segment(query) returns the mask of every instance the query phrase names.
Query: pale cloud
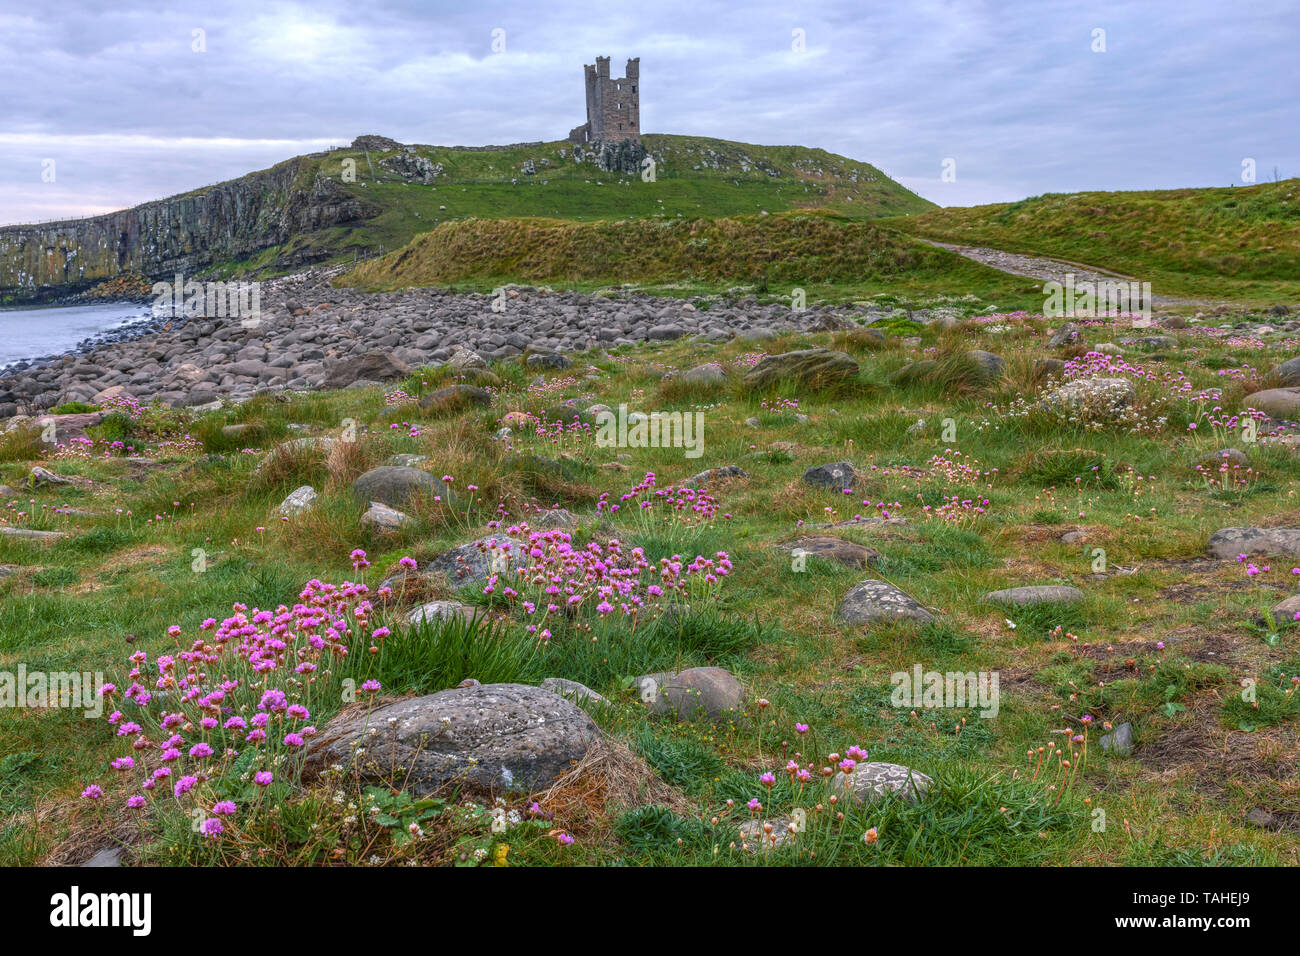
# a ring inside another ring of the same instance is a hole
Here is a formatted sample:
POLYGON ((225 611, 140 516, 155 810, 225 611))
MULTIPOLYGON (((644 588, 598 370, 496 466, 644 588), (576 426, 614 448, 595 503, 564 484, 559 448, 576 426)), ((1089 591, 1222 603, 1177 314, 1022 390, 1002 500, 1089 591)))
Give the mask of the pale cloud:
POLYGON ((1051 191, 1226 185, 1239 179, 1242 157, 1256 158, 1261 175, 1300 175, 1300 123, 1294 55, 1300 30, 1288 0, 1261 0, 1229 9, 1214 0, 1159 0, 1141 4, 1052 0, 927 0, 887 6, 840 0, 809 6, 773 1, 673 0, 596 9, 587 0, 458 2, 321 0, 309 3, 239 0, 221 7, 180 0, 166 9, 125 0, 106 10, 90 0, 68 0, 38 13, 0 13, 0 223, 88 214, 175 194, 374 132, 407 142, 468 145, 558 139, 583 119, 582 64, 609 54, 617 71, 628 56, 642 57, 643 129, 761 143, 811 145, 871 163, 929 199, 947 205, 1012 200, 1051 191), (58 183, 41 182, 41 161, 58 161, 58 183), (957 182, 939 181, 944 158, 957 161, 957 182), (1106 30, 1107 53, 1089 49, 1094 28, 1106 30), (492 30, 505 30, 506 53, 492 53, 492 30), (203 29, 206 53, 191 50, 194 29, 203 29), (805 51, 790 49, 794 29, 804 30, 805 51))

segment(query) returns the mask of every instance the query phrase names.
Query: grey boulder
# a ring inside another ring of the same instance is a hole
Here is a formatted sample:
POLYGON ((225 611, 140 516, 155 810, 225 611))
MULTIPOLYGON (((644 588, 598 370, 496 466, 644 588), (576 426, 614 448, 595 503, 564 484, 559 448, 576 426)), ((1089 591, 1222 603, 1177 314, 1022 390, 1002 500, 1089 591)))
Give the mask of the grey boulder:
POLYGON ((481 791, 526 793, 549 786, 578 762, 600 741, 600 731, 590 717, 572 702, 540 688, 516 684, 476 684, 344 714, 328 723, 309 750, 303 776, 311 780, 323 769, 337 763, 357 773, 363 781, 389 782, 397 778, 415 796, 425 796, 456 784, 481 791))
POLYGON ((839 615, 845 622, 853 624, 876 624, 899 620, 911 620, 923 623, 936 620, 936 616, 907 594, 888 582, 877 580, 867 580, 858 584, 847 593, 839 607, 839 615))
POLYGON ((856 472, 852 463, 844 461, 811 467, 803 474, 803 482, 821 487, 831 488, 838 491, 853 487, 856 477, 856 472))
POLYGON ((728 671, 719 667, 694 667, 679 672, 642 675, 635 680, 641 701, 656 715, 672 715, 680 719, 691 720, 702 716, 713 720, 741 708, 745 698, 744 686, 728 671))
POLYGON ((989 592, 982 597, 982 602, 987 603, 1022 606, 1049 603, 1065 603, 1083 599, 1084 593, 1074 587, 1049 585, 1050 586, 1025 586, 989 592))
POLYGON ((850 794, 853 801, 860 805, 873 803, 887 796, 897 796, 911 803, 924 799, 933 783, 933 778, 905 766, 886 762, 868 762, 855 765, 852 774, 837 773, 830 779, 831 790, 842 796, 850 794))
POLYGON ((1281 556, 1300 556, 1300 528, 1266 528, 1248 527, 1220 529, 1212 534, 1208 543, 1209 552, 1212 556, 1223 559, 1234 559, 1240 554, 1273 554, 1281 556))
POLYGON ((450 491, 444 483, 429 473, 420 469, 403 466, 379 466, 364 473, 354 481, 352 488, 354 496, 359 502, 379 502, 394 508, 400 508, 407 505, 419 495, 432 496, 441 495, 444 502, 451 500, 450 491))

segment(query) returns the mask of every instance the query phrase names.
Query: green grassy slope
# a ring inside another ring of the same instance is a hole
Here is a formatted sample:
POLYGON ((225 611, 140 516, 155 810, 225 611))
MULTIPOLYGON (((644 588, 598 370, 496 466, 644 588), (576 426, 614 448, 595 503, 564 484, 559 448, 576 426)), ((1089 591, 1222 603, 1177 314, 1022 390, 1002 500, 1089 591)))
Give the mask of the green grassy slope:
POLYGON ((888 225, 921 237, 1024 253, 1037 253, 1115 270, 1151 283, 1156 294, 1294 301, 1300 294, 1300 178, 1246 187, 1041 195, 1014 203, 934 210, 919 216, 890 220, 888 225))
POLYGON ((373 290, 425 285, 467 284, 484 290, 508 281, 551 284, 584 289, 632 283, 645 288, 691 294, 735 290, 784 295, 799 287, 813 297, 850 298, 885 290, 897 295, 934 294, 996 296, 1004 303, 1032 290, 1032 281, 1005 275, 944 250, 926 246, 867 222, 828 214, 789 214, 711 219, 634 219, 578 223, 547 219, 468 220, 441 224, 401 249, 357 268, 340 282, 373 290))
POLYGON ((380 209, 380 214, 357 226, 335 227, 301 234, 239 266, 267 269, 278 260, 349 259, 357 252, 391 251, 442 223, 469 218, 545 217, 577 221, 647 217, 721 217, 821 207, 851 217, 868 218, 919 213, 936 207, 886 177, 875 167, 820 150, 796 146, 759 146, 700 137, 648 134, 643 141, 656 161, 655 182, 643 182, 640 176, 602 172, 592 164, 574 162, 571 145, 564 141, 482 150, 419 146, 413 155, 427 159, 439 170, 428 185, 400 174, 391 164, 406 155, 403 151, 369 152, 347 149, 305 158, 298 178, 305 188, 320 175, 341 181, 345 162, 355 163, 356 181, 342 184, 351 193, 380 209), (534 174, 523 171, 530 160, 534 174))

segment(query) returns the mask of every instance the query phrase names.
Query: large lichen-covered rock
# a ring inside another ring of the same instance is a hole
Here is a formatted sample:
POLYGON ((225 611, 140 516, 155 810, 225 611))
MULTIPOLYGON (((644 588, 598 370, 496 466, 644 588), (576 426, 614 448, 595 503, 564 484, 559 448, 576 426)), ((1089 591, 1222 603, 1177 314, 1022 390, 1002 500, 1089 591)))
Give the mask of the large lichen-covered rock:
POLYGON ((317 500, 318 494, 312 486, 304 485, 296 489, 284 499, 278 509, 280 514, 286 516, 293 516, 309 510, 317 500))
POLYGON ((852 624, 876 624, 905 619, 923 623, 935 620, 936 616, 907 594, 888 582, 877 580, 867 580, 858 584, 846 594, 839 607, 839 616, 845 621, 852 624))
POLYGON ((977 370, 980 381, 985 382, 992 382, 1000 378, 1005 367, 1005 360, 997 354, 978 349, 972 349, 965 353, 965 357, 977 370))
POLYGON ((1137 398, 1135 386, 1128 378, 1086 378, 1072 381, 1050 392, 1039 401, 1038 406, 1041 410, 1066 418, 1092 423, 1112 423, 1121 419, 1129 413, 1137 398))
POLYGON ((420 797, 456 785, 487 792, 529 792, 547 787, 576 764, 600 738, 599 728, 583 710, 564 698, 537 687, 515 684, 473 685, 415 698, 404 699, 372 709, 360 707, 329 722, 308 750, 303 778, 312 779, 322 770, 336 764, 358 773, 362 780, 397 785, 420 797))
POLYGON ((855 803, 862 804, 874 803, 888 795, 896 795, 909 802, 915 802, 924 799, 933 783, 932 778, 905 766, 884 762, 857 763, 851 774, 837 773, 831 779, 831 789, 841 795, 851 793, 855 803))
POLYGON ((483 585, 493 573, 508 574, 510 567, 517 567, 528 560, 521 542, 512 539, 504 533, 485 536, 460 546, 438 556, 428 564, 427 570, 443 574, 453 586, 483 585))
POLYGON ((742 378, 743 385, 752 390, 763 390, 784 382, 791 382, 807 388, 820 388, 838 384, 857 375, 859 368, 858 363, 846 353, 822 348, 816 348, 766 356, 742 378))

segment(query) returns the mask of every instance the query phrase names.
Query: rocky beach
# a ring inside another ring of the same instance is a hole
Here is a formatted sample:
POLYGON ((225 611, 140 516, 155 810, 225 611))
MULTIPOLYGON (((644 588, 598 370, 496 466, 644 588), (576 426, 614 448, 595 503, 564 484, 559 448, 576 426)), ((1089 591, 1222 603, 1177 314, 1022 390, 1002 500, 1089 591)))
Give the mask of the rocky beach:
MULTIPOLYGON (((743 300, 694 302, 639 294, 594 295, 529 287, 509 287, 494 295, 425 288, 374 294, 330 285, 341 270, 326 268, 262 283, 262 308, 255 324, 236 318, 151 317, 135 325, 102 334, 64 355, 18 363, 0 372, 0 417, 39 413, 69 402, 93 402, 124 393, 145 404, 202 405, 219 398, 237 402, 265 390, 331 388, 403 378, 415 367, 445 362, 462 346, 489 360, 506 359, 528 351, 559 354, 697 335, 716 343, 739 337, 762 341, 784 331, 797 331, 868 322, 891 313, 873 309, 817 306, 796 312, 783 305, 743 300)), ((562 359, 537 359, 543 367, 554 367, 562 359)), ((928 312, 912 315, 923 321, 933 317, 928 312)))

